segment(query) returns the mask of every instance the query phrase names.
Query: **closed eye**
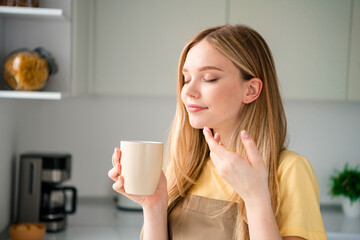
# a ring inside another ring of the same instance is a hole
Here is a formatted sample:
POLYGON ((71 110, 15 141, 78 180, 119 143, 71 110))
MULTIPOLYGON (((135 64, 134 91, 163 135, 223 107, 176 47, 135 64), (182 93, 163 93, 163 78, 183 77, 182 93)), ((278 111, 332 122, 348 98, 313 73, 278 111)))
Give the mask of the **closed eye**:
POLYGON ((214 82, 215 82, 219 79, 217 78, 213 78, 215 79, 205 80, 204 81, 209 83, 214 82))

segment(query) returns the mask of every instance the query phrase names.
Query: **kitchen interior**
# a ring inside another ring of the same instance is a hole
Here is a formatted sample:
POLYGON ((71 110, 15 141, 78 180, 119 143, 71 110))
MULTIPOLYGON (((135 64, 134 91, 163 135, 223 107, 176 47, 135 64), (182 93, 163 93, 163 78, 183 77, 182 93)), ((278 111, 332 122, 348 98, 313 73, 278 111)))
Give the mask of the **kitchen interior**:
POLYGON ((272 0, 181 0, 172 1, 160 0, 138 1, 94 0, 40 0, 40 7, 18 7, 0 6, 0 61, 3 65, 10 53, 23 47, 32 51, 40 46, 50 52, 58 68, 49 78, 44 89, 35 91, 23 91, 11 90, 5 83, 2 66, 0 81, 0 154, 0 239, 9 239, 9 226, 15 222, 19 214, 18 203, 25 200, 19 197, 19 185, 24 174, 20 174, 20 159, 35 158, 28 153, 42 153, 37 157, 41 162, 45 159, 56 162, 58 158, 71 159, 64 168, 68 175, 60 181, 60 187, 73 187, 77 191, 63 194, 76 202, 76 212, 67 214, 64 229, 46 233, 44 240, 91 239, 139 239, 143 219, 140 208, 114 192, 107 172, 112 167, 111 158, 114 147, 119 146, 120 140, 166 141, 169 128, 176 108, 176 88, 177 64, 182 48, 192 35, 207 27, 224 24, 247 24, 260 32, 268 43, 274 56, 288 121, 289 148, 308 158, 317 176, 320 190, 320 202, 324 223, 329 239, 360 239, 360 217, 350 218, 344 215, 341 206, 342 199, 330 195, 331 177, 337 170, 342 170, 347 162, 352 167, 360 166, 360 125, 360 0, 272 0))

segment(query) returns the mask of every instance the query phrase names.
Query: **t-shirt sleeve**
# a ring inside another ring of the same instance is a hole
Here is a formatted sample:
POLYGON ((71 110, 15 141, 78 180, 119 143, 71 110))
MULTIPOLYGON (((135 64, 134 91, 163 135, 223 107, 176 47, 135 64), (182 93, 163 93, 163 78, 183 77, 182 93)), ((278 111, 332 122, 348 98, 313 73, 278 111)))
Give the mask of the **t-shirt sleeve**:
POLYGON ((280 231, 281 236, 296 236, 311 240, 318 240, 327 239, 320 211, 319 200, 319 191, 318 182, 311 166, 307 159, 296 153, 286 150, 286 154, 282 154, 280 164, 278 168, 278 175, 280 190, 280 212, 277 221, 280 231))

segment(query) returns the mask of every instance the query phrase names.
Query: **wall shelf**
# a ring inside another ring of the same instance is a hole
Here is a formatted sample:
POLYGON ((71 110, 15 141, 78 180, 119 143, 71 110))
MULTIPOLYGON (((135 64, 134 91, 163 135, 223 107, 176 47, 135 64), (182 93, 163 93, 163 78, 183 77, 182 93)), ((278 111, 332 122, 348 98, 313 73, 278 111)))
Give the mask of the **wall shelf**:
POLYGON ((53 100, 60 100, 62 97, 63 96, 61 92, 49 92, 43 91, 45 92, 39 91, 18 91, 4 90, 0 90, 0 98, 20 99, 34 99, 53 100))
POLYGON ((41 7, 24 7, 0 6, 0 60, 4 60, 8 54, 15 50, 23 48, 32 49, 41 46, 47 49, 54 58, 58 68, 58 72, 51 76, 51 80, 47 83, 45 88, 40 91, 16 91, 9 88, 3 78, 2 74, 0 74, 0 99, 28 99, 59 100, 73 93, 72 63, 73 49, 72 38, 72 12, 73 0, 63 0, 59 1, 49 0, 41 0, 41 7))
POLYGON ((22 7, 2 6, 0 8, 0 16, 13 17, 22 17, 43 18, 64 19, 66 19, 63 9, 49 8, 42 8, 22 7))

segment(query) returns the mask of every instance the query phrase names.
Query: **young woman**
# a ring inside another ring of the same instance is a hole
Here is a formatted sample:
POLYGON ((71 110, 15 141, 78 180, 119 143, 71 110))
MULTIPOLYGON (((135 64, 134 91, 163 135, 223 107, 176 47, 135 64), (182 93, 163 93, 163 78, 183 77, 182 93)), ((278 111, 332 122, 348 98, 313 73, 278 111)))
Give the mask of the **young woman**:
POLYGON ((109 172, 109 177, 115 181, 113 189, 142 205, 144 217, 143 239, 235 239, 240 240, 291 239, 327 239, 319 208, 319 191, 316 177, 308 161, 300 155, 285 148, 286 132, 286 121, 273 59, 269 47, 259 33, 246 26, 240 25, 224 25, 203 30, 198 34, 185 46, 180 59, 178 73, 178 98, 176 112, 168 142, 166 162, 166 176, 162 174, 155 194, 151 196, 138 196, 126 194, 123 187, 124 181, 121 175, 121 151, 116 147, 112 159, 113 167, 109 172))

